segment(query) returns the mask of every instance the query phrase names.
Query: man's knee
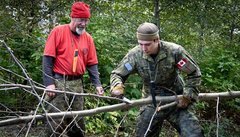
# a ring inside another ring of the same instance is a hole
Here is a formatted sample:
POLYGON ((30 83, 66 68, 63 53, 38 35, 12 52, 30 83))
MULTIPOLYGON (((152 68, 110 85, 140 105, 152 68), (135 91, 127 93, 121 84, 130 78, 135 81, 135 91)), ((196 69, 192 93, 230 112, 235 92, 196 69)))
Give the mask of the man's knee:
POLYGON ((150 122, 153 115, 153 111, 150 109, 145 109, 140 115, 137 121, 136 132, 136 137, 144 137, 146 134, 146 137, 155 137, 159 136, 160 128, 160 121, 153 120, 151 124, 150 122), (149 125, 150 127, 148 131, 148 129, 149 125))
POLYGON ((181 133, 180 133, 182 137, 204 137, 204 135, 201 127, 198 121, 196 120, 192 120, 194 121, 186 121, 185 125, 184 123, 185 126, 181 128, 181 133))

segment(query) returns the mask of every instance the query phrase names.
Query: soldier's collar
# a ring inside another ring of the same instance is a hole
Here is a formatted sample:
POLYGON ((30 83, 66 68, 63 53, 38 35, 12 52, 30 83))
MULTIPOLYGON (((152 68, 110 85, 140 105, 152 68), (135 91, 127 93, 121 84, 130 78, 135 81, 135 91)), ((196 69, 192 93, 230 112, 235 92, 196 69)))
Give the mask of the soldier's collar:
POLYGON ((165 50, 161 50, 161 48, 156 58, 157 63, 158 62, 166 58, 167 56, 167 54, 165 50))
POLYGON ((167 56, 167 54, 164 48, 164 46, 162 42, 160 42, 159 47, 160 48, 158 54, 156 58, 157 63, 158 62, 166 58, 167 56))
MULTIPOLYGON (((162 42, 160 42, 159 45, 159 51, 155 59, 157 63, 158 62, 162 60, 167 57, 167 54, 164 48, 164 46, 162 42)), ((154 62, 153 58, 150 56, 144 53, 143 54, 143 58, 151 62, 154 62)))

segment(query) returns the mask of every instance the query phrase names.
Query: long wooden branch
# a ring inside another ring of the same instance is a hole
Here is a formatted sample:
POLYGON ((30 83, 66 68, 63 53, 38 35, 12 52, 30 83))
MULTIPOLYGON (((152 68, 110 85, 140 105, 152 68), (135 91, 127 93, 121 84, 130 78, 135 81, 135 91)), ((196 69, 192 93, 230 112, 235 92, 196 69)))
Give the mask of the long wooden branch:
MULTIPOLYGON (((134 100, 133 99, 131 104, 123 103, 116 104, 112 105, 104 106, 92 109, 79 111, 72 111, 53 113, 49 113, 38 115, 32 116, 32 115, 15 118, 4 120, 0 121, 0 127, 3 126, 12 125, 22 123, 30 122, 33 118, 36 120, 46 120, 47 117, 50 117, 54 119, 62 118, 62 116, 65 116, 65 118, 72 117, 76 116, 76 115, 84 117, 85 116, 90 116, 104 112, 108 112, 115 111, 123 109, 128 109, 133 107, 140 106, 152 103, 152 101, 151 97, 150 97, 142 99, 134 100)), ((215 99, 219 97, 223 99, 235 98, 240 96, 240 91, 230 91, 232 92, 212 93, 200 93, 199 96, 199 100, 210 100, 215 99)), ((167 105, 160 106, 162 107, 159 109, 164 109, 177 104, 177 100, 176 96, 172 96, 160 97, 159 96, 155 98, 157 101, 162 103, 167 105), (170 104, 166 104, 167 103, 168 103, 171 102, 170 104)), ((181 95, 177 96, 180 97, 181 97, 181 95)))
MULTIPOLYGON (((199 100, 209 100, 216 99, 218 96, 222 98, 230 98, 239 97, 240 95, 240 91, 229 91, 227 92, 211 93, 200 93, 199 96, 199 100)), ((69 91, 53 90, 47 90, 46 89, 42 87, 35 86, 33 87, 37 89, 38 90, 42 91, 46 90, 45 91, 49 91, 57 93, 63 93, 82 96, 94 97, 98 98, 107 99, 117 100, 121 101, 121 99, 117 99, 112 97, 104 96, 100 96, 95 94, 87 93, 76 93, 69 91)), ((0 84, 0 87, 5 87, 5 88, 7 87, 12 88, 14 89, 18 87, 21 88, 31 89, 31 86, 19 84, 0 84)), ((2 89, 2 90, 6 90, 7 89, 2 89)), ((0 90, 1 91, 1 88, 0 90)))
POLYGON ((240 97, 240 91, 229 91, 227 92, 212 93, 200 93, 199 96, 199 100, 210 100, 217 99, 217 97, 220 97, 222 99, 230 99, 240 97))
MULTIPOLYGON (((115 97, 105 96, 101 96, 96 94, 86 93, 80 93, 68 91, 56 90, 52 90, 37 86, 34 86, 35 89, 39 91, 49 91, 57 93, 61 93, 73 95, 80 96, 88 97, 92 97, 104 99, 108 99, 122 101, 124 100, 116 98, 115 97)), ((28 89, 32 89, 31 86, 19 84, 0 84, 0 91, 3 90, 4 91, 8 89, 10 90, 11 89, 21 88, 28 89), (1 88, 2 86, 2 89, 1 88)))

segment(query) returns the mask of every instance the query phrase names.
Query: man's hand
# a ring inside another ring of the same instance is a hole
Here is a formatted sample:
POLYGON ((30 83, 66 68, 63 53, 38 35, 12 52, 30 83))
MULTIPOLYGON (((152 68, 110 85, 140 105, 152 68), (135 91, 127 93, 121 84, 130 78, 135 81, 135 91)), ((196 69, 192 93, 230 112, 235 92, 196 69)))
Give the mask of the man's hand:
MULTIPOLYGON (((49 91, 48 90, 46 94, 50 97, 54 97, 56 94, 56 93, 49 91)), ((55 85, 53 84, 48 86, 47 85, 46 89, 53 90, 55 90, 55 85)))
POLYGON ((124 88, 123 84, 120 84, 116 85, 116 86, 112 88, 111 92, 111 96, 115 97, 122 98, 124 92, 124 88))
POLYGON ((177 106, 180 108, 185 108, 191 103, 191 99, 189 97, 185 96, 181 96, 178 101, 179 101, 177 106))
POLYGON ((104 94, 104 90, 103 90, 102 86, 98 86, 100 87, 96 87, 97 93, 97 94, 102 96, 104 94))

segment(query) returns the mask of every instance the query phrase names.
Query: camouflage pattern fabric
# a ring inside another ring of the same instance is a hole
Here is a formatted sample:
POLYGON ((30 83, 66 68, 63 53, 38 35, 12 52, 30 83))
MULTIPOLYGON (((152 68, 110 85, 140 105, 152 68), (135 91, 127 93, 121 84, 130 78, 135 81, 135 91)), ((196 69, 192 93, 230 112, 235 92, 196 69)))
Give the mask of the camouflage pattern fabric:
POLYGON ((150 91, 149 92, 150 87, 149 86, 150 80, 154 80, 157 87, 164 87, 173 90, 178 94, 181 94, 183 88, 184 95, 188 96, 196 100, 198 95, 198 90, 196 89, 200 84, 200 79, 201 73, 199 68, 195 62, 189 54, 185 51, 183 47, 174 43, 162 41, 161 42, 160 50, 155 60, 151 57, 143 53, 139 45, 129 51, 127 55, 123 59, 115 70, 113 70, 111 76, 110 80, 111 84, 111 87, 115 87, 118 83, 124 83, 128 76, 133 73, 138 73, 143 80, 143 96, 146 97, 149 95, 150 91), (185 58, 189 60, 189 62, 194 70, 189 73, 186 71, 185 73, 187 76, 184 84, 182 79, 179 75, 180 71, 177 66, 178 62, 185 58))
MULTIPOLYGON (((185 50, 182 46, 170 42, 160 41, 160 50, 155 59, 146 54, 141 50, 140 46, 137 46, 130 50, 126 56, 122 60, 115 70, 113 70, 110 79, 111 89, 119 84, 123 84, 130 74, 137 73, 142 78, 143 82, 142 96, 146 97, 150 96, 150 81, 154 81, 156 87, 155 92, 156 95, 163 96, 181 94, 189 97, 192 101, 196 101, 198 96, 198 92, 197 88, 200 84, 200 80, 201 74, 200 70, 197 64, 189 54, 185 50), (186 77, 184 80, 181 76, 181 74, 186 77)), ((163 120, 166 119, 176 128, 183 137, 199 137, 203 136, 200 126, 197 119, 192 112, 191 114, 188 109, 181 109, 171 108, 157 113, 157 115, 154 119, 151 127, 151 131, 148 136, 158 136, 160 131, 163 120)), ((142 111, 140 116, 138 119, 138 124, 136 132, 138 137, 143 136, 149 124, 149 122, 155 110, 153 105, 142 107, 142 111)))
MULTIPOLYGON (((55 120, 49 122, 48 134, 53 136, 54 137, 62 136, 64 137, 68 137, 74 136, 83 137, 85 128, 84 125, 84 121, 82 117, 77 117, 67 118, 67 120, 64 116, 60 119, 53 119, 55 120), (52 134, 54 130, 55 134, 52 134)), ((50 106, 49 104, 47 107, 48 112, 72 111, 76 111, 83 110, 83 106, 84 102, 83 97, 79 96, 72 95, 66 94, 57 94, 57 96, 51 100, 53 101, 49 102, 55 107, 50 106)), ((78 93, 83 93, 83 86, 82 81, 83 80, 80 79, 76 80, 69 81, 59 80, 55 80, 55 83, 58 90, 66 91, 70 91, 78 93)))
POLYGON ((141 108, 140 114, 137 121, 138 121, 137 126, 136 133, 136 137, 144 137, 145 133, 147 137, 159 137, 160 131, 161 131, 161 127, 165 119, 178 131, 181 137, 203 137, 203 134, 197 118, 195 117, 190 105, 188 109, 182 109, 174 107, 167 109, 158 111, 155 116, 151 124, 150 128, 147 133, 147 129, 150 123, 150 121, 155 111, 155 109, 152 105, 148 105, 141 108))

